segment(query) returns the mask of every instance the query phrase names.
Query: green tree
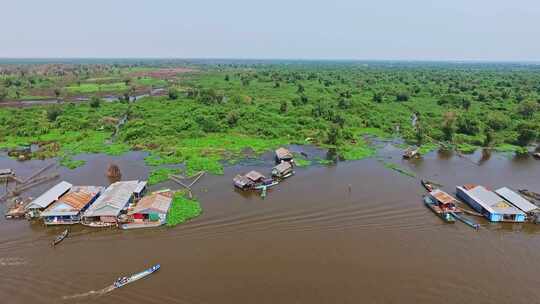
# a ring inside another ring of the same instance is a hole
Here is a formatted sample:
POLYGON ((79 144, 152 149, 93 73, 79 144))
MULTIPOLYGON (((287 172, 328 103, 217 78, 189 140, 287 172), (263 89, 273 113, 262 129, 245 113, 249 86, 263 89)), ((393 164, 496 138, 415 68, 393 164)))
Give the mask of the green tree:
POLYGON ((174 100, 178 99, 179 95, 178 91, 176 89, 172 88, 171 87, 168 91, 168 96, 169 100, 174 100))
POLYGON ((409 100, 409 94, 406 92, 401 92, 396 95, 396 101, 401 102, 405 102, 409 100))
POLYGON ((538 129, 537 131, 538 126, 536 124, 529 122, 522 122, 517 126, 516 131, 518 132, 517 143, 519 145, 523 147, 525 147, 536 139, 538 134, 538 129))
POLYGON ((47 110, 47 118, 50 122, 54 122, 62 113, 62 111, 59 107, 53 106, 55 107, 49 107, 47 110))
POLYGON ((226 74, 224 79, 226 82, 230 81, 230 76, 227 74, 226 74))
POLYGON ((493 143, 494 139, 494 132, 491 128, 487 127, 485 131, 485 136, 483 146, 486 147, 491 147, 493 143))
POLYGON ((442 129, 445 141, 452 141, 453 135, 455 133, 456 129, 455 123, 456 121, 456 116, 455 112, 449 111, 444 114, 444 117, 442 129))
POLYGON ((538 103, 535 102, 531 100, 527 100, 519 104, 518 108, 518 112, 521 116, 525 118, 529 118, 533 117, 533 116, 538 109, 538 103))
POLYGON ((8 95, 8 93, 6 89, 2 88, 0 88, 0 101, 1 101, 5 100, 8 95))
POLYGON ((462 98, 461 101, 461 107, 466 110, 468 110, 470 108, 471 104, 471 100, 467 98, 462 98))
POLYGON ((326 144, 333 145, 337 145, 338 142, 341 135, 341 128, 336 124, 332 124, 328 133, 326 144))
POLYGON ((288 109, 288 102, 286 101, 282 101, 280 107, 280 113, 286 113, 288 109))
POLYGON ((380 92, 375 92, 372 99, 373 99, 373 101, 377 103, 381 103, 383 100, 383 94, 380 92))
POLYGON ((420 146, 425 142, 426 136, 425 128, 422 122, 417 122, 415 133, 416 144, 419 146, 420 146))
POLYGON ((487 120, 486 125, 494 131, 499 131, 504 129, 508 127, 511 123, 510 119, 505 115, 499 112, 492 112, 487 114, 487 120))
POLYGON ((95 96, 93 96, 90 101, 90 107, 95 108, 96 108, 100 107, 101 103, 101 99, 99 97, 95 96))
POLYGON ((351 108, 352 104, 349 100, 343 97, 341 97, 338 102, 338 107, 341 109, 347 109, 351 108))
POLYGON ((61 90, 59 88, 55 88, 54 90, 55 98, 58 100, 59 99, 61 94, 61 90))
POLYGON ((476 117, 475 117, 471 114, 467 113, 463 113, 465 114, 460 115, 457 120, 457 131, 460 133, 470 135, 475 135, 479 133, 480 131, 480 124, 476 117))

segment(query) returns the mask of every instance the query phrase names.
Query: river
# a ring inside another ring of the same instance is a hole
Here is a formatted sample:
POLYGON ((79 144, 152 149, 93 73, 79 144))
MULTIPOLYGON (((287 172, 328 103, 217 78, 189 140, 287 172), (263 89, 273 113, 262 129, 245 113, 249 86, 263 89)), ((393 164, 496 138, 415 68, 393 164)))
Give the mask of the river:
MULTIPOLYGON (((266 172, 272 167, 269 153, 258 162, 248 162, 227 167, 224 176, 205 176, 194 189, 203 207, 204 215, 175 228, 124 231, 94 229, 78 226, 73 227, 71 236, 55 249, 49 243, 63 228, 46 228, 37 223, 0 219, 0 299, 5 303, 308 303, 535 303, 540 300, 540 227, 532 224, 492 224, 477 218, 482 226, 477 232, 461 223, 445 224, 422 204, 423 191, 418 180, 386 168, 382 162, 394 162, 422 177, 427 177, 444 185, 445 190, 454 194, 456 184, 479 183, 493 188, 504 186, 529 189, 540 192, 540 161, 497 154, 477 165, 473 163, 481 159, 480 153, 465 158, 433 152, 417 162, 402 161, 398 150, 388 145, 380 150, 378 158, 297 169, 296 175, 269 191, 266 199, 233 190, 231 180, 234 175, 254 168, 266 172), (123 288, 106 293, 102 290, 118 277, 139 271, 159 262, 162 268, 158 273, 123 288)), ((124 179, 146 178, 149 169, 143 165, 144 153, 132 152, 123 156, 83 155, 88 164, 76 170, 60 169, 62 178, 74 184, 106 185, 105 169, 112 161, 119 165, 124 179)), ((0 167, 13 167, 19 175, 26 176, 49 161, 18 162, 2 157, 0 167)), ((34 195, 51 185, 42 185, 34 195)))

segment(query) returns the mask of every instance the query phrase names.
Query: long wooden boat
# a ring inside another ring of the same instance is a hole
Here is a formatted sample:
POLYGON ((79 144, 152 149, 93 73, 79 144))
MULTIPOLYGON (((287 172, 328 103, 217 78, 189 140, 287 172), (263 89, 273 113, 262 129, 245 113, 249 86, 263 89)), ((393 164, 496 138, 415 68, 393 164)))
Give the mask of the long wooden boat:
POLYGON ((160 268, 160 264, 157 264, 141 272, 132 275, 128 277, 121 277, 116 280, 113 284, 112 286, 115 288, 120 288, 130 283, 134 282, 147 276, 159 270, 160 268))
POLYGON ((422 179, 421 182, 422 186, 429 192, 432 192, 434 190, 434 186, 428 181, 424 179, 422 179))
POLYGON ((530 198, 534 199, 538 201, 540 201, 540 194, 532 191, 530 191, 526 189, 521 189, 517 191, 519 192, 519 193, 530 198))
POLYGON ((96 221, 97 222, 85 222, 81 221, 80 224, 84 226, 96 228, 106 228, 118 226, 118 224, 116 223, 108 223, 96 221))
POLYGON ((452 216, 469 226, 475 229, 479 229, 480 227, 481 226, 477 223, 467 218, 462 215, 460 215, 455 212, 451 212, 452 216))
POLYGON ((446 222, 449 223, 454 223, 455 219, 453 215, 449 212, 442 210, 434 200, 430 197, 424 194, 423 198, 425 205, 430 209, 438 216, 446 222))
POLYGON ((62 233, 57 236, 56 237, 53 241, 52 245, 53 247, 55 246, 64 240, 69 234, 69 229, 65 229, 62 233))

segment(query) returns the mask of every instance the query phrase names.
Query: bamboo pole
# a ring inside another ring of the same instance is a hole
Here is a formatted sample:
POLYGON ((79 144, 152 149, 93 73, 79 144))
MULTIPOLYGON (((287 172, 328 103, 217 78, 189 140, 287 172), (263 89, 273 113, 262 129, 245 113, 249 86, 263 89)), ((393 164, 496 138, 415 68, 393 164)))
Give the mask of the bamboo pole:
POLYGON ((56 163, 52 163, 40 169, 33 174, 29 177, 23 181, 19 183, 24 184, 25 184, 29 182, 36 177, 48 169, 52 167, 56 163))

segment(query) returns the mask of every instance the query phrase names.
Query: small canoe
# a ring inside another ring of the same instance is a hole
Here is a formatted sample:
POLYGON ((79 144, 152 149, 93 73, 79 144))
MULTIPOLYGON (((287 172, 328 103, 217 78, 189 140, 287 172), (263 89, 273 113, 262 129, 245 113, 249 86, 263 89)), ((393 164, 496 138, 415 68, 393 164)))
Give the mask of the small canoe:
POLYGON ((157 264, 141 272, 132 275, 128 277, 121 277, 116 280, 113 284, 112 286, 115 288, 120 288, 128 284, 143 278, 159 270, 160 268, 160 264, 157 264))
POLYGON ((274 186, 278 184, 278 183, 279 182, 275 181, 271 183, 266 185, 259 185, 254 187, 255 190, 261 190, 269 188, 274 186))
POLYGON ((62 233, 57 236, 56 237, 53 241, 52 245, 53 247, 60 243, 61 242, 67 237, 69 233, 69 229, 65 229, 62 233))
POLYGON ((408 149, 404 152, 403 157, 404 159, 408 159, 419 158, 421 156, 418 150, 418 149, 413 150, 409 149, 408 149))
POLYGON ((423 198, 426 206, 430 209, 437 215, 446 222, 449 223, 455 223, 455 219, 453 215, 449 212, 441 210, 441 208, 437 205, 433 199, 426 195, 425 194, 423 198))
POLYGON ((423 179, 421 181, 422 186, 429 192, 432 192, 434 189, 433 185, 428 181, 423 179))

